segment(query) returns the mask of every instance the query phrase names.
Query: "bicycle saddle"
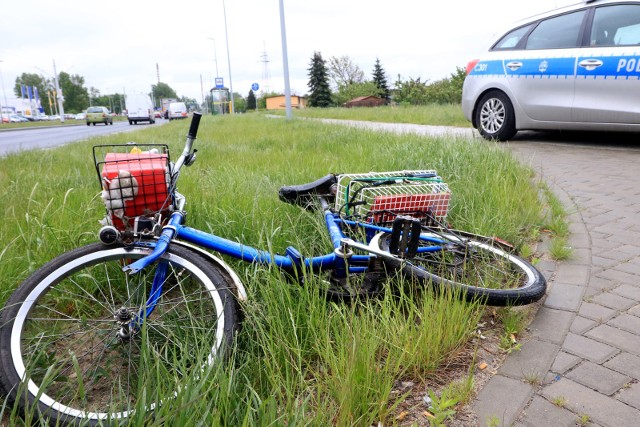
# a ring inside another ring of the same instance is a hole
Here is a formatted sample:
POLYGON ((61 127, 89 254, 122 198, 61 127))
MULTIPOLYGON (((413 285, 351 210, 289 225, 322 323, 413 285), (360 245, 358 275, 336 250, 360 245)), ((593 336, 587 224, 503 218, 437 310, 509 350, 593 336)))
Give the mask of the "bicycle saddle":
POLYGON ((336 175, 330 174, 310 183, 298 185, 286 186, 281 187, 279 191, 279 199, 285 202, 301 206, 305 208, 310 208, 318 196, 329 196, 333 197, 335 193, 332 188, 337 182, 336 175))

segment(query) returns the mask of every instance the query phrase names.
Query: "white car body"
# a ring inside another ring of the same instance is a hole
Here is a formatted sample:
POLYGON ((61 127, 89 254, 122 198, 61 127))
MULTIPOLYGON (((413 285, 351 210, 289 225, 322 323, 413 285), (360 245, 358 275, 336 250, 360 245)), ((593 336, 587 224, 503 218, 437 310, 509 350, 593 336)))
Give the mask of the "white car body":
POLYGON ((640 131, 640 1, 592 0, 559 9, 524 20, 498 40, 484 57, 469 63, 463 88, 462 105, 463 113, 485 138, 510 139, 518 130, 533 129, 558 130, 640 131))
POLYGON ((173 102, 169 104, 168 111, 168 117, 170 121, 176 119, 185 119, 188 117, 188 113, 187 108, 184 102, 173 102))
POLYGON ((148 122, 151 124, 155 124, 155 117, 152 102, 148 94, 126 94, 125 101, 129 124, 136 124, 139 122, 148 122))

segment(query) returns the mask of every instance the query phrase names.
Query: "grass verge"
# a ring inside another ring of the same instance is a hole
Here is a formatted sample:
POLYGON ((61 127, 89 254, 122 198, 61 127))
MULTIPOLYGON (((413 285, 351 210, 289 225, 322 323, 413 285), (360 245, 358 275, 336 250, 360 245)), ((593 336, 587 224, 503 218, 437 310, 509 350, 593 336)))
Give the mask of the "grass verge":
MULTIPOLYGON (((320 297, 312 279, 303 288, 284 279, 277 271, 232 263, 243 277, 249 293, 244 322, 232 361, 196 379, 181 379, 179 397, 161 406, 153 418, 140 416, 131 420, 131 425, 160 425, 170 419, 194 425, 365 425, 393 423, 395 410, 410 391, 398 393, 397 383, 409 378, 417 384, 427 381, 470 340, 484 308, 462 302, 454 295, 413 290, 405 283, 392 282, 396 292, 386 294, 382 299, 349 305, 329 304, 320 297)), ((184 172, 178 189, 188 197, 189 224, 231 239, 281 253, 291 244, 308 256, 326 250, 326 237, 318 238, 318 224, 311 214, 277 200, 279 186, 308 182, 330 172, 359 172, 363 171, 436 168, 454 191, 449 220, 454 227, 482 234, 497 235, 522 247, 543 219, 543 211, 527 171, 496 143, 449 137, 433 138, 358 130, 299 120, 272 120, 258 115, 204 117, 197 141, 198 162, 184 172)), ((0 252, 0 302, 4 302, 22 279, 57 254, 94 240, 104 209, 99 199, 99 187, 91 156, 92 144, 138 142, 169 144, 174 155, 180 153, 189 123, 176 122, 160 127, 149 127, 138 132, 83 141, 53 150, 12 154, 0 160, 0 194, 4 221, 0 225, 0 240, 7 244, 0 252)), ((442 417, 448 417, 449 403, 442 401, 442 417)), ((10 422, 18 422, 14 412, 10 422)))

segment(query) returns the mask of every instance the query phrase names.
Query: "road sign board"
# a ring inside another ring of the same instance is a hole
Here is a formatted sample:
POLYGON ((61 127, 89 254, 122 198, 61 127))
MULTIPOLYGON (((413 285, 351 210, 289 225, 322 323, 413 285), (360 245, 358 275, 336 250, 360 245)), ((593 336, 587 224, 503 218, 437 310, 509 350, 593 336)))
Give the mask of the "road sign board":
POLYGON ((251 89, 254 91, 255 91, 259 90, 259 86, 258 83, 254 83, 251 85, 251 89))
POLYGON ((216 77, 215 80, 215 85, 217 89, 222 89, 224 86, 223 82, 223 78, 221 77, 216 77))

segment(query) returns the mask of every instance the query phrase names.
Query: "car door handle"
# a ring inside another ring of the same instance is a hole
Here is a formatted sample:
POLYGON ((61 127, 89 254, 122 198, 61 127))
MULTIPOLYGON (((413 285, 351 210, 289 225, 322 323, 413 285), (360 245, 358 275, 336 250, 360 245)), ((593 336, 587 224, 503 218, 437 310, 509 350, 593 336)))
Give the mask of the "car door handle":
POLYGON ((508 63, 506 65, 507 69, 508 68, 512 71, 514 71, 522 67, 523 66, 523 62, 513 61, 508 63))
POLYGON ((591 71, 603 65, 603 61, 595 59, 586 59, 581 61, 580 61, 578 65, 584 68, 588 71, 591 71))

